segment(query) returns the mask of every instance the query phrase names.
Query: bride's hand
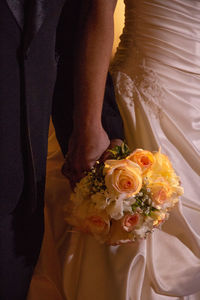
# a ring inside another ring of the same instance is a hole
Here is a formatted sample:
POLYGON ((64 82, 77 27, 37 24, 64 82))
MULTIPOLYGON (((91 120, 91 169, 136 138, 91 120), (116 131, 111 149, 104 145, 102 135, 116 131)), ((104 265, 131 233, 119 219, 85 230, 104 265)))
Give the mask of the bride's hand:
POLYGON ((62 169, 62 173, 68 178, 73 188, 76 183, 84 176, 84 172, 89 170, 102 155, 106 151, 110 144, 110 142, 106 132, 101 126, 99 128, 91 126, 90 128, 79 130, 74 130, 69 142, 69 148, 66 160, 64 164, 62 169))

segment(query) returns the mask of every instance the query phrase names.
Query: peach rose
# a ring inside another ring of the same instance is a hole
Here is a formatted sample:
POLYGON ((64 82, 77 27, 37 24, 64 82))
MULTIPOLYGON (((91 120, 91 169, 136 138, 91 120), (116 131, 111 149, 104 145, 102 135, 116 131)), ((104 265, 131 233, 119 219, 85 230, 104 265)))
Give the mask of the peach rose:
POLYGON ((149 186, 151 190, 152 195, 152 199, 157 205, 162 204, 168 200, 172 193, 172 191, 168 183, 164 181, 163 182, 159 182, 153 183, 150 185, 149 186))
POLYGON ((145 171, 151 168, 154 163, 155 159, 154 160, 154 155, 149 151, 144 150, 140 149, 138 149, 135 151, 126 158, 136 163, 141 167, 142 171, 145 171))
POLYGON ((133 230, 135 227, 139 222, 140 218, 139 214, 135 213, 136 214, 129 214, 125 215, 123 219, 122 220, 122 226, 125 231, 129 232, 133 231, 133 230))
POLYGON ((96 215, 95 215, 88 217, 85 221, 85 225, 84 227, 86 232, 89 232, 95 234, 107 234, 109 231, 110 225, 109 221, 105 220, 102 216, 96 215))
POLYGON ((142 181, 141 170, 139 166, 131 161, 125 159, 123 160, 107 160, 105 163, 105 183, 108 190, 111 194, 119 195, 124 193, 127 197, 131 197, 139 192, 142 186, 142 181))

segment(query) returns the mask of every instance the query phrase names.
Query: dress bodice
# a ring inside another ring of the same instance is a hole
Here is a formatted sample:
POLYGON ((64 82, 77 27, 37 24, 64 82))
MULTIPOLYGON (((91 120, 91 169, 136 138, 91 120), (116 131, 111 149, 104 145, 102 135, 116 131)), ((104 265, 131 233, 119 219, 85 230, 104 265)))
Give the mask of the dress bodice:
POLYGON ((199 100, 200 94, 200 0, 194 0, 125 0, 125 24, 120 43, 111 66, 112 74, 115 79, 116 93, 125 96, 128 102, 138 106, 144 103, 146 111, 148 109, 153 113, 153 117, 158 116, 161 123, 164 115, 171 119, 173 125, 178 129, 180 137, 180 149, 184 138, 193 149, 195 158, 194 164, 200 152, 200 104, 199 100))
POLYGON ((133 65, 132 61, 139 55, 145 56, 146 58, 171 67, 174 68, 195 74, 200 74, 200 1, 196 0, 140 0, 125 0, 125 25, 115 60, 115 62, 129 65, 133 65), (139 54, 135 53, 139 50, 139 54))

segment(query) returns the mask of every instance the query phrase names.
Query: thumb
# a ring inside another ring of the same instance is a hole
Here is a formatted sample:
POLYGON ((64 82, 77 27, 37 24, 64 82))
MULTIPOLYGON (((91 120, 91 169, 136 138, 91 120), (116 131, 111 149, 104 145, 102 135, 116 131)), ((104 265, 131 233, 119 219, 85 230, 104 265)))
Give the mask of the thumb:
POLYGON ((117 146, 121 146, 123 142, 121 139, 114 139, 110 141, 110 144, 106 151, 103 153, 100 159, 100 162, 103 162, 112 157, 112 154, 107 150, 110 150, 117 146))

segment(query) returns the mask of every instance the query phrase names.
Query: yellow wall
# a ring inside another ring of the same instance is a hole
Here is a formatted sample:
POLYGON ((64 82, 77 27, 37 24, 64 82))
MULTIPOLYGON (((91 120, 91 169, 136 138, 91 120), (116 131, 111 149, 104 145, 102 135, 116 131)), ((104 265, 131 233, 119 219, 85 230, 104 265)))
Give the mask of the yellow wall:
POLYGON ((122 32, 124 24, 124 4, 123 0, 118 0, 117 5, 115 12, 114 18, 115 26, 114 42, 112 54, 114 54, 116 50, 117 46, 119 42, 119 38, 122 32))

